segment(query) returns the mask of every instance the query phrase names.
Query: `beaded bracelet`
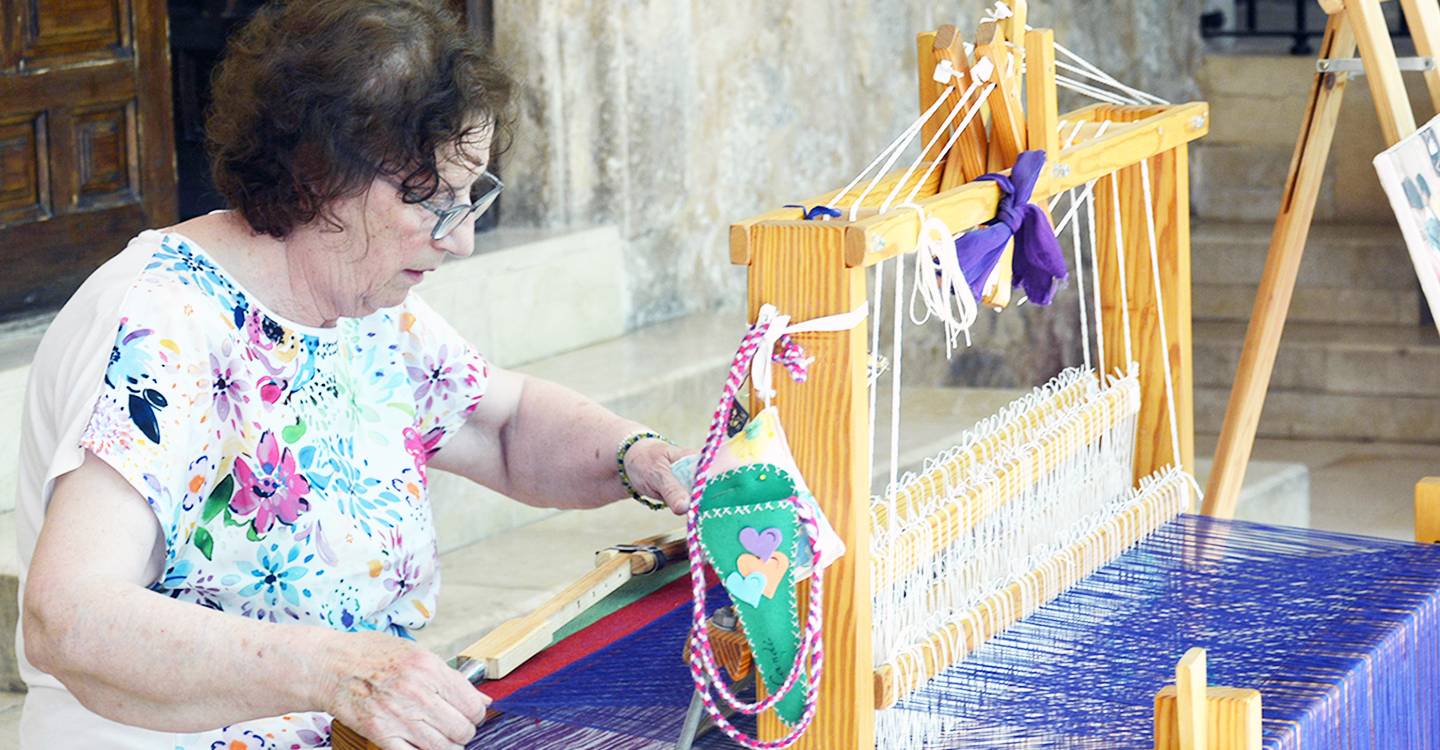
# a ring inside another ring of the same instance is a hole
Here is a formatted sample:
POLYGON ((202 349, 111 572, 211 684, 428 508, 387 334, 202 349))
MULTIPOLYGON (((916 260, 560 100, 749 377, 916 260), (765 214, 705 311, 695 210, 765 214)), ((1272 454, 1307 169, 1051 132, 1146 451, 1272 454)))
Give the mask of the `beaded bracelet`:
POLYGON ((653 431, 639 431, 628 436, 619 446, 616 456, 619 479, 632 498, 643 505, 653 510, 661 510, 665 508, 665 504, 643 496, 635 489, 628 476, 625 464, 625 459, 629 451, 635 444, 644 439, 657 439, 673 445, 668 439, 653 431))

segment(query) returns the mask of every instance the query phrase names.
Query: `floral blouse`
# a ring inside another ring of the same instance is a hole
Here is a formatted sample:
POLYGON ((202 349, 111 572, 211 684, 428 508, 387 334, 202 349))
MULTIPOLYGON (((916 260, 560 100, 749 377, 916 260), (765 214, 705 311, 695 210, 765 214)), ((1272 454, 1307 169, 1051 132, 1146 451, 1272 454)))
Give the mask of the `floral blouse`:
MULTIPOLYGON (((165 570, 152 589, 175 599, 258 620, 319 625, 345 631, 385 631, 404 637, 432 618, 440 579, 435 531, 427 498, 426 461, 461 426, 485 392, 488 372, 482 357, 413 293, 402 305, 324 328, 303 327, 270 314, 192 242, 167 233, 124 300, 101 395, 80 443, 120 472, 149 501, 165 535, 165 570)), ((328 716, 294 714, 177 738, 177 748, 215 750, 329 747, 328 716)))

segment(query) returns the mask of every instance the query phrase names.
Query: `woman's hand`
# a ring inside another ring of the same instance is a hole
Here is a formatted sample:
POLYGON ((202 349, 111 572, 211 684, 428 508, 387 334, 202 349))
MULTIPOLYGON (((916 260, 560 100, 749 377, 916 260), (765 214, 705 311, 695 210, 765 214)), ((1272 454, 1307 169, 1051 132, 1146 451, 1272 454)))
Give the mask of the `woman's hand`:
POLYGON ((683 515, 689 510, 690 492, 676 478, 670 469, 673 463, 687 456, 697 453, 694 449, 681 448, 657 439, 650 438, 637 441, 625 455, 625 469, 630 482, 641 495, 662 501, 675 515, 683 515))
POLYGON ((460 750, 473 737, 484 716, 491 700, 435 655, 411 642, 390 635, 374 633, 334 633, 330 641, 331 658, 327 660, 327 678, 320 681, 318 701, 325 710, 384 750, 460 750))

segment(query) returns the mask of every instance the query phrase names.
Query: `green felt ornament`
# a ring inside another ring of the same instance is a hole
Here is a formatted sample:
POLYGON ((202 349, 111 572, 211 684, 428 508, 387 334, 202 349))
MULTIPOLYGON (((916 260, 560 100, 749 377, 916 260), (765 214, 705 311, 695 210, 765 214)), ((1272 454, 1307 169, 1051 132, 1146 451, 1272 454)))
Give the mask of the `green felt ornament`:
MULTIPOLYGON (((722 473, 709 481, 700 503, 698 518, 701 547, 735 605, 760 674, 768 688, 777 689, 787 680, 803 641, 795 587, 796 558, 801 552, 805 530, 791 498, 796 495, 796 483, 790 475, 772 464, 756 463, 722 473)), ((807 678, 802 674, 790 691, 775 705, 779 719, 793 726, 803 718, 807 678)))

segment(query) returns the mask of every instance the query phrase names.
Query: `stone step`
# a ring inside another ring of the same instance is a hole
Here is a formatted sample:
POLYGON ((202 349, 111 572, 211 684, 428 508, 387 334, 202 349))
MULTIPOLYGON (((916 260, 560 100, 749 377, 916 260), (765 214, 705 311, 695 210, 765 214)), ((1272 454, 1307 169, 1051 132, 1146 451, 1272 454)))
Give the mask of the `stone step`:
POLYGON ((417 286, 417 292, 493 363, 506 368, 532 362, 625 335, 630 308, 624 263, 626 242, 613 225, 589 228, 556 230, 506 227, 477 235, 475 252, 470 258, 451 260, 417 286))
MULTIPOLYGON (((1413 293, 1418 284, 1400 230, 1392 223, 1379 225, 1323 224, 1311 228, 1296 283, 1298 287, 1338 288, 1413 293)), ((1272 223, 1198 221, 1192 233, 1192 279, 1195 284, 1253 285, 1259 283, 1264 269, 1273 227, 1272 223)))
MULTIPOLYGON (((684 317, 515 368, 519 372, 567 386, 622 415, 646 425, 683 444, 696 445, 702 440, 736 345, 745 327, 743 312, 705 313, 684 317)), ((455 549, 551 515, 556 511, 522 505, 462 478, 437 472, 431 481, 431 493, 441 551, 455 549)))
MULTIPOLYGON (((1256 435, 1264 438, 1399 442, 1440 444, 1440 399, 1432 398, 1321 393, 1289 390, 1272 390, 1267 395, 1256 435)), ((1231 387, 1196 387, 1194 391, 1197 432, 1220 432, 1231 387)))
MULTIPOLYGON (((1422 299, 1419 289, 1377 291, 1337 287, 1301 286, 1294 290, 1286 321, 1287 326, 1296 323, 1414 325, 1420 323, 1422 299)), ((1258 291, 1258 283, 1244 284, 1195 283, 1192 288, 1192 312, 1195 321, 1249 321, 1258 291)))
MULTIPOLYGON (((1204 58, 1199 77, 1201 97, 1211 104, 1210 134, 1193 146, 1192 204, 1197 217, 1273 223, 1281 201, 1285 180, 1306 109, 1314 74, 1314 56, 1210 54, 1204 58)), ((1363 77, 1347 88, 1335 127, 1339 135, 1330 148, 1315 215, 1329 222, 1376 222, 1392 214, 1372 166, 1373 156, 1387 148, 1363 77)), ((1412 109, 1419 114, 1432 111, 1424 86, 1408 86, 1412 109)))
MULTIPOLYGON (((1297 392, 1316 397, 1344 395, 1382 399, 1390 397, 1410 397, 1435 400, 1433 408, 1440 411, 1440 337, 1433 326, 1411 325, 1341 325, 1293 322, 1286 325, 1270 382, 1271 392, 1297 392)), ((1194 374, 1196 387, 1227 388, 1233 383, 1246 331, 1245 322, 1197 321, 1193 324, 1194 374)), ((1404 435, 1392 439, 1407 440, 1404 435)))
MULTIPOLYGON (((1192 208, 1197 221, 1214 220, 1273 223, 1277 215, 1293 152, 1293 145, 1214 143, 1202 140, 1192 148, 1192 208)), ((1316 215, 1325 216, 1333 213, 1337 200, 1335 175, 1327 173, 1322 179, 1316 202, 1316 215)))

